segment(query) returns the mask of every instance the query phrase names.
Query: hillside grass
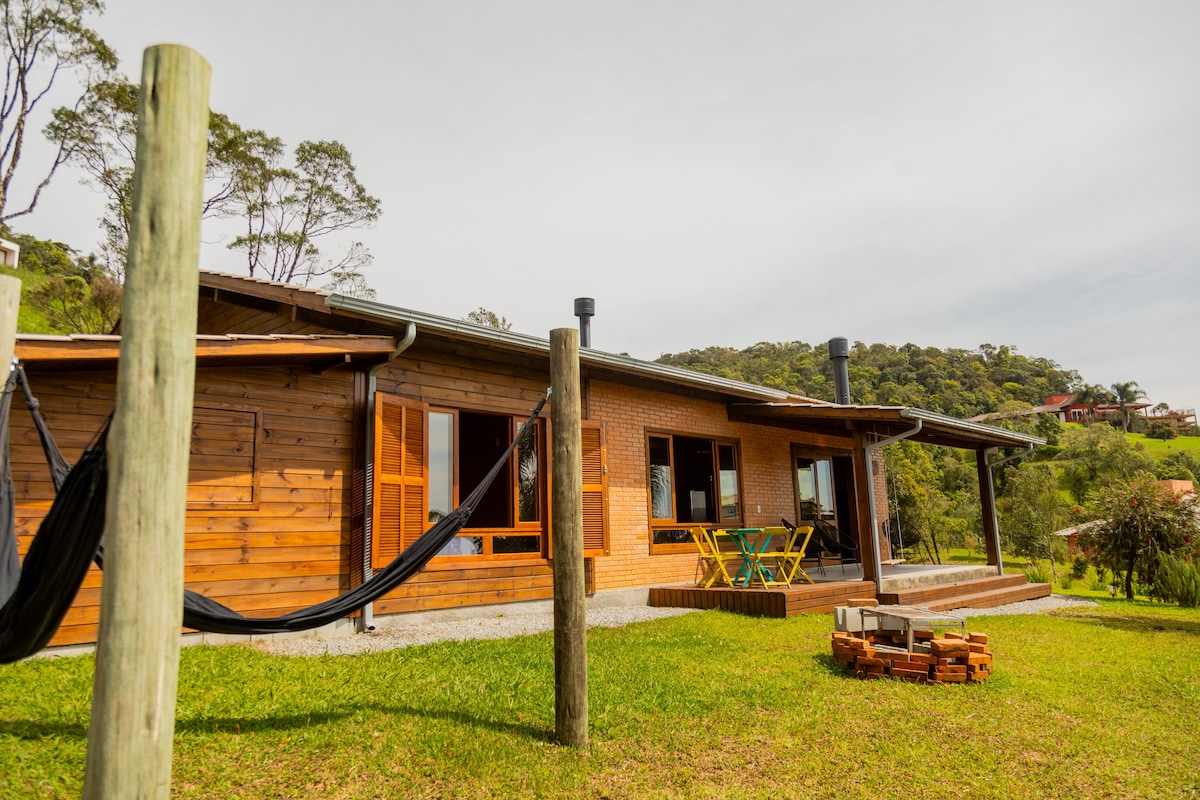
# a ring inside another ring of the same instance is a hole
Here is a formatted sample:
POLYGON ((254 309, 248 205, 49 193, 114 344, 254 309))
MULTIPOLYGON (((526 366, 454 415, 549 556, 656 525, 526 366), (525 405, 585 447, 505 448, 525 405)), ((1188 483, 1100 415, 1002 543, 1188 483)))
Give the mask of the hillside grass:
POLYGON ((24 299, 28 292, 41 286, 49 278, 43 274, 4 266, 0 266, 0 274, 16 277, 21 281, 21 293, 22 299, 18 315, 18 332, 44 334, 57 332, 40 312, 30 306, 24 299))
MULTIPOLYGON (((379 797, 761 798, 1016 797, 1177 798, 1200 792, 1200 763, 1193 752, 1200 735, 1200 613, 1107 601, 1095 609, 1058 616, 1000 616, 977 619, 969 627, 989 634, 997 662, 994 677, 983 684, 927 686, 849 678, 830 661, 829 614, 770 620, 712 611, 588 633, 591 752, 583 753, 554 745, 553 634, 503 640, 451 642, 360 656, 274 657, 243 646, 191 647, 182 652, 172 792, 176 798, 379 797)), ((84 769, 93 657, 32 660, 0 668, 0 796, 8 798, 78 797, 84 769)))
POLYGON ((1180 451, 1189 453, 1200 458, 1200 437, 1194 436, 1181 436, 1168 440, 1154 439, 1141 434, 1130 433, 1125 436, 1132 444, 1141 444, 1149 456, 1156 459, 1160 459, 1180 451))

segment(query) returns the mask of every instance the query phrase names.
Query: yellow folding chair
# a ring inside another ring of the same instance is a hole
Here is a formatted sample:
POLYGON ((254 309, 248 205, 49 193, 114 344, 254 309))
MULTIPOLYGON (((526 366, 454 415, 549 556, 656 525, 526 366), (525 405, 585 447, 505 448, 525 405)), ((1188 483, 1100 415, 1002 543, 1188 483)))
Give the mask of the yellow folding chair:
POLYGON ((790 585, 795 579, 798 574, 810 584, 815 582, 800 565, 805 556, 806 549, 814 530, 812 526, 802 526, 793 528, 784 528, 780 530, 789 533, 784 550, 777 554, 781 581, 790 585), (796 544, 799 539, 799 545, 796 544))
POLYGON ((733 581, 726 568, 726 563, 733 561, 742 562, 742 555, 735 551, 722 551, 718 540, 717 531, 697 527, 688 530, 699 550, 701 561, 705 568, 698 585, 708 588, 719 579, 722 585, 733 586, 733 581))

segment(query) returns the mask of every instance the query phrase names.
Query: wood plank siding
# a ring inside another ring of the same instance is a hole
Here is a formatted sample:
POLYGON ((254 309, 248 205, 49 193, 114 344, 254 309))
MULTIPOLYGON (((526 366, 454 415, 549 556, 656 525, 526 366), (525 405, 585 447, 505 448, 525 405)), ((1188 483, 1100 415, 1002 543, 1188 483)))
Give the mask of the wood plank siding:
MULTIPOLYGON (((197 370, 192 463, 186 531, 185 579, 187 587, 242 611, 265 615, 284 613, 330 598, 347 588, 350 539, 349 509, 352 429, 351 374, 317 376, 304 369, 197 370)), ((42 371, 29 378, 48 424, 68 459, 74 462, 113 406, 115 372, 102 371, 61 378, 42 371)), ((19 497, 16 516, 19 551, 23 554, 53 497, 53 488, 30 419, 18 401, 14 406, 12 456, 19 497)), ((99 612, 100 572, 93 567, 52 645, 93 641, 99 612)))

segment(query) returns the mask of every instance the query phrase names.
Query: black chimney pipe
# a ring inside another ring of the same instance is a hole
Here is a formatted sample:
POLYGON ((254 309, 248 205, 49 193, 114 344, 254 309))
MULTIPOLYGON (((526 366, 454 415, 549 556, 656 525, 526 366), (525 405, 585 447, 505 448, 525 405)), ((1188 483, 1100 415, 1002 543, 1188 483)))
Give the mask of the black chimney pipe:
POLYGON ((832 363, 835 397, 835 402, 841 405, 851 405, 848 370, 849 347, 847 339, 843 337, 836 337, 829 340, 828 344, 829 352, 829 358, 832 363))
POLYGON ((580 347, 585 348, 590 348, 590 319, 595 313, 595 299, 584 297, 574 299, 574 313, 579 319, 580 347))

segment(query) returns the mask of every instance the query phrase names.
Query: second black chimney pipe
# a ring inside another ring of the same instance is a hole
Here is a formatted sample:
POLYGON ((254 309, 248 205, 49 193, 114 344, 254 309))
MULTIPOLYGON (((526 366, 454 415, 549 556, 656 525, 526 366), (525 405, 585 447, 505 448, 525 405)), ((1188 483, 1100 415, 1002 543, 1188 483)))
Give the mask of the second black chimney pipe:
POLYGON ((835 402, 841 405, 851 405, 848 370, 849 347, 847 339, 843 337, 836 337, 829 340, 828 344, 829 352, 829 358, 832 364, 835 394, 835 402))

